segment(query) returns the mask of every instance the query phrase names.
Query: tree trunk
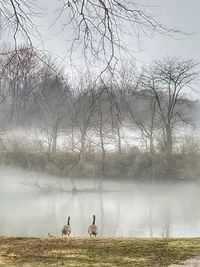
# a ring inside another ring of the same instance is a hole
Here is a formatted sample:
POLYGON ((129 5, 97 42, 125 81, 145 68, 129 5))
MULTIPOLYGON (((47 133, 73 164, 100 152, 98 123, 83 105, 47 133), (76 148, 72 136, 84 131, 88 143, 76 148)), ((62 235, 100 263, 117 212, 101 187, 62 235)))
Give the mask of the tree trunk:
POLYGON ((52 153, 55 153, 57 148, 57 140, 59 128, 60 126, 61 119, 59 116, 59 119, 58 117, 53 125, 52 130, 52 153))
POLYGON ((117 132, 118 146, 118 151, 120 155, 122 152, 121 136, 120 129, 119 125, 117 125, 116 129, 117 127, 117 132))
POLYGON ((155 112, 155 108, 156 104, 155 106, 155 100, 153 103, 153 107, 151 108, 153 108, 151 121, 150 136, 150 154, 153 154, 155 152, 154 149, 154 128, 155 112))
POLYGON ((52 134, 52 153, 56 153, 57 145, 57 132, 55 129, 52 134))
POLYGON ((101 174, 102 178, 104 176, 104 172, 105 158, 105 152, 104 141, 102 129, 102 122, 100 125, 100 134, 101 148, 102 152, 101 159, 101 174))
POLYGON ((172 131, 170 126, 167 126, 166 129, 166 143, 165 145, 167 158, 170 159, 172 155, 172 131))
POLYGON ((150 139, 150 154, 154 154, 154 148, 153 137, 151 134, 150 139))
POLYGON ((83 130, 81 136, 81 144, 80 153, 81 159, 82 161, 83 156, 85 153, 85 144, 86 132, 87 131, 83 130))

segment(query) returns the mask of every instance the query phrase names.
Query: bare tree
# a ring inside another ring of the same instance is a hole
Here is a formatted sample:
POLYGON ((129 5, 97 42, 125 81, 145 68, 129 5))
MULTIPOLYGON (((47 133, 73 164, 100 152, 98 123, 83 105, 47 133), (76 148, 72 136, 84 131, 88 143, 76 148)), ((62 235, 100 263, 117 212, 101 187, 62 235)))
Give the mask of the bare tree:
MULTIPOLYGON (((130 55, 126 40, 128 36, 133 36, 134 40, 138 40, 141 34, 151 36, 153 33, 166 34, 170 35, 178 31, 166 28, 159 20, 152 15, 152 7, 141 5, 131 1, 125 0, 123 2, 116 0, 95 0, 91 1, 87 0, 76 1, 72 0, 65 0, 61 3, 57 0, 58 6, 58 12, 57 16, 52 24, 57 23, 63 31, 65 28, 67 32, 73 28, 70 50, 70 56, 76 50, 81 47, 81 52, 84 56, 87 66, 92 64, 92 61, 95 66, 97 61, 104 66, 101 73, 107 70, 113 71, 122 54, 130 55)), ((14 42, 14 49, 17 54, 19 46, 23 42, 27 44, 30 49, 37 49, 34 44, 36 39, 40 38, 40 34, 34 18, 38 16, 43 12, 39 4, 36 5, 34 1, 26 0, 0 0, 0 11, 1 15, 0 26, 1 31, 4 36, 7 34, 9 39, 13 38, 14 42)))
POLYGON ((108 95, 107 92, 104 87, 105 84, 101 84, 96 91, 96 97, 98 100, 95 105, 95 111, 93 115, 92 122, 92 124, 94 132, 94 137, 95 135, 93 142, 95 146, 101 150, 100 167, 100 174, 101 178, 100 185, 100 190, 102 187, 103 177, 105 176, 105 172, 104 174, 105 169, 106 151, 106 145, 111 143, 113 141, 112 130, 112 115, 110 112, 110 103, 108 99, 108 95))
POLYGON ((63 28, 67 28, 68 25, 72 25, 74 31, 73 36, 72 45, 70 49, 71 54, 81 46, 82 48, 82 52, 86 61, 87 65, 91 65, 92 60, 96 61, 106 63, 102 72, 108 69, 108 70, 113 71, 120 57, 120 54, 128 54, 129 53, 125 39, 129 36, 133 36, 138 41, 141 34, 149 36, 154 33, 165 34, 171 34, 177 31, 169 29, 160 23, 151 13, 152 9, 148 6, 141 5, 131 1, 125 0, 124 1, 112 0, 105 1, 103 0, 92 0, 94 1, 84 0, 80 1, 66 0, 61 7, 57 20, 65 21, 63 28))
POLYGON ((6 102, 7 110, 8 108, 7 114, 11 122, 21 123, 23 120, 27 121, 30 114, 31 104, 32 99, 33 101, 33 94, 36 88, 37 84, 37 79, 39 71, 39 63, 37 58, 31 50, 27 51, 26 48, 22 48, 17 55, 13 52, 1 57, 2 61, 1 66, 1 85, 5 84, 1 88, 1 93, 2 99, 6 102))
POLYGON ((146 91, 141 90, 136 92, 131 96, 130 95, 126 103, 126 107, 129 120, 128 119, 128 123, 130 123, 130 128, 133 129, 137 129, 140 131, 141 135, 142 141, 144 141, 146 148, 151 154, 154 153, 155 149, 155 145, 154 143, 156 131, 159 127, 157 122, 156 119, 156 106, 155 99, 146 91))
POLYGON ((188 123, 187 119, 185 118, 183 110, 188 100, 183 93, 190 91, 191 87, 196 79, 198 74, 197 69, 197 63, 192 59, 183 59, 176 57, 170 57, 154 62, 150 69, 145 71, 143 76, 142 83, 145 89, 149 90, 156 103, 156 108, 157 114, 159 118, 163 133, 164 150, 169 159, 171 156, 173 147, 172 134, 175 125, 181 122, 188 123))
POLYGON ((149 150, 152 154, 154 151, 154 140, 156 127, 156 112, 155 101, 149 92, 141 87, 141 82, 142 76, 137 74, 137 68, 132 66, 129 68, 126 64, 126 68, 124 65, 119 74, 118 80, 116 81, 115 86, 117 89, 118 106, 120 111, 120 115, 122 123, 127 127, 134 131, 139 130, 141 134, 142 143, 144 142, 147 150, 149 150))
POLYGON ((87 74, 84 78, 83 75, 77 85, 73 88, 74 92, 74 96, 72 102, 71 123, 72 121, 72 139, 74 146, 75 144, 76 149, 79 153, 80 159, 82 159, 82 156, 85 154, 87 145, 87 141, 89 138, 89 130, 91 129, 92 123, 92 118, 97 98, 95 96, 95 88, 96 88, 95 84, 87 74))
POLYGON ((98 146, 100 146, 101 150, 101 175, 104 176, 105 161, 106 151, 105 147, 106 139, 106 117, 104 110, 105 107, 104 102, 102 98, 99 98, 98 102, 96 105, 96 110, 95 108, 96 114, 94 115, 96 115, 93 122, 93 125, 95 133, 96 133, 100 140, 100 145, 96 142, 94 143, 98 146))
POLYGON ((27 0, 0 0, 0 33, 1 39, 4 43, 8 40, 12 48, 2 51, 3 43, 0 43, 0 55, 12 54, 12 57, 10 57, 10 63, 16 55, 20 60, 21 54, 19 51, 21 51, 21 45, 26 43, 26 49, 22 49, 25 51, 30 52, 31 49, 32 53, 34 50, 33 39, 40 39, 41 37, 38 31, 37 25, 34 22, 34 18, 40 14, 41 10, 33 1, 27 0))
POLYGON ((45 67, 40 71, 41 79, 37 93, 35 95, 35 99, 37 103, 40 114, 40 118, 41 120, 40 124, 42 129, 47 133, 48 141, 49 153, 55 153, 57 149, 57 143, 58 137, 64 130, 64 126, 63 122, 66 121, 68 112, 68 106, 70 99, 70 90, 67 81, 63 80, 60 76, 53 71, 47 66, 43 66, 45 67))

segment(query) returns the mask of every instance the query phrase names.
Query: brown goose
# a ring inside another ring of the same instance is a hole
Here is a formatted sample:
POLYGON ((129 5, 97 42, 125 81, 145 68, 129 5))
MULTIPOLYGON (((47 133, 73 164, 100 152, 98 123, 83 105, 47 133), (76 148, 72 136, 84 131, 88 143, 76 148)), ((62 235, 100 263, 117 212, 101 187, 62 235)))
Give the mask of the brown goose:
POLYGON ((93 236, 94 234, 95 238, 98 233, 98 229, 96 225, 95 224, 95 220, 96 218, 94 214, 93 216, 93 221, 92 225, 90 225, 88 229, 88 232, 91 238, 92 234, 93 236))
POLYGON ((62 237, 64 235, 68 235, 69 236, 71 232, 70 221, 70 216, 68 216, 68 220, 66 225, 64 225, 61 231, 62 233, 62 237))

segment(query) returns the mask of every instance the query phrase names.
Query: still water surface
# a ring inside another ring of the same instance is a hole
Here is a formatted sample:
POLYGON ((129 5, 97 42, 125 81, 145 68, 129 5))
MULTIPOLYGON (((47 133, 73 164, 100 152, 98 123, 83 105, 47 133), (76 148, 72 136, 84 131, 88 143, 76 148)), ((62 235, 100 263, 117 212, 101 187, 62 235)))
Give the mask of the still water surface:
MULTIPOLYGON (((110 190, 111 192, 98 193, 84 192, 74 194, 67 192, 45 194, 26 184, 33 177, 42 183, 49 183, 53 186, 61 185, 63 187, 70 189, 71 183, 67 180, 61 180, 57 178, 50 178, 43 175, 33 174, 17 169, 1 168, 0 173, 0 235, 35 236, 45 236, 49 233, 58 236, 62 234, 60 230, 66 222, 68 214, 71 218, 72 236, 87 236, 87 229, 91 222, 93 214, 96 214, 97 222, 101 236, 142 237, 162 237, 166 236, 181 237, 189 237, 200 236, 200 185, 191 183, 167 184, 148 184, 109 182, 104 182, 104 188, 110 190)), ((85 181, 75 180, 76 186, 81 189, 94 187, 95 181, 85 181)))

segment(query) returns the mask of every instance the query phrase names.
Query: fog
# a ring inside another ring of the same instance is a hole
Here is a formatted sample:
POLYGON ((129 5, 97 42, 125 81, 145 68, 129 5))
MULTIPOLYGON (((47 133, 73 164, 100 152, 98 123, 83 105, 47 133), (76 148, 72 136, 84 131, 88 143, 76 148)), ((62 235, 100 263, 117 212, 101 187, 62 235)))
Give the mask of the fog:
MULTIPOLYGON (((91 187, 93 182, 85 180, 80 183, 80 179, 76 179, 75 183, 78 188, 83 190, 81 193, 59 192, 45 194, 40 192, 28 184, 33 176, 41 183, 45 184, 47 178, 43 175, 10 168, 1 168, 0 186, 0 235, 21 236, 45 236, 49 233, 56 236, 61 236, 61 228, 66 222, 67 216, 71 216, 72 236, 87 236, 87 228, 90 224, 92 219, 92 215, 96 213, 100 236, 129 237, 133 236, 138 237, 191 237, 200 235, 200 207, 198 204, 200 200, 199 189, 199 185, 190 183, 184 184, 164 183, 151 184, 145 183, 121 182, 107 181, 104 185, 110 192, 93 193, 85 192, 83 189, 91 187)), ((53 185, 59 182, 66 188, 70 189, 70 182, 56 177, 48 178, 53 185)))
POLYGON ((125 70, 118 79, 105 83, 97 83, 85 77, 73 83, 64 80, 47 65, 40 63, 33 53, 29 55, 32 60, 27 61, 26 54, 22 49, 23 62, 15 56, 16 62, 5 58, 6 71, 2 77, 4 87, 0 116, 0 235, 17 236, 48 236, 48 233, 55 236, 61 236, 61 229, 66 222, 68 216, 71 216, 72 236, 88 236, 87 229, 92 221, 92 214, 96 215, 96 222, 99 229, 99 236, 126 237, 159 237, 198 236, 200 232, 200 214, 198 205, 199 199, 200 148, 199 135, 199 119, 200 101, 191 99, 188 94, 197 78, 197 63, 193 60, 174 57, 164 58, 148 67, 146 75, 137 76, 134 69, 125 70), (163 78, 163 71, 167 68, 171 75, 163 78), (10 74, 17 69, 15 76, 10 74), (180 78, 184 73, 184 80, 180 78))

